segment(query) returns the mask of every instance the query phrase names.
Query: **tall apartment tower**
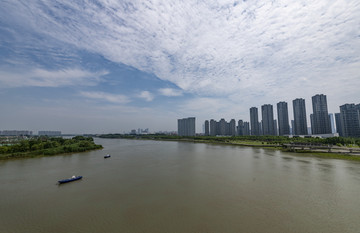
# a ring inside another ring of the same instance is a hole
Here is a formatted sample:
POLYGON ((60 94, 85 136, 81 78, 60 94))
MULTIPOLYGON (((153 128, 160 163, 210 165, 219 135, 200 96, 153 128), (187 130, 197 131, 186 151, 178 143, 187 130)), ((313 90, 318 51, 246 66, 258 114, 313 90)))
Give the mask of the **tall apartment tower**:
POLYGON ((229 123, 229 135, 234 136, 236 135, 236 123, 235 119, 231 119, 229 123))
POLYGON ((266 105, 262 105, 261 110, 262 108, 262 131, 263 135, 275 135, 274 128, 274 121, 273 110, 273 106, 270 104, 264 104, 266 105))
POLYGON ((226 133, 227 129, 227 121, 226 123, 225 119, 222 118, 219 122, 220 128, 220 133, 218 134, 222 135, 226 135, 227 131, 226 133))
POLYGON ((239 120, 238 123, 237 131, 237 135, 242 136, 244 135, 244 124, 243 120, 239 120))
POLYGON ((249 122, 244 122, 243 136, 244 135, 250 135, 250 126, 249 122))
POLYGON ((209 136, 210 135, 209 126, 209 122, 210 121, 206 120, 204 125, 205 127, 205 133, 204 131, 205 135, 205 136, 209 136))
POLYGON ((340 107, 340 115, 343 134, 344 137, 360 137, 360 104, 357 105, 353 104, 345 104, 341 106, 340 107))
POLYGON ((259 136, 260 134, 259 126, 258 115, 258 109, 255 107, 251 107, 250 110, 250 121, 251 131, 251 135, 255 135, 259 136))
POLYGON ((313 123, 312 134, 330 134, 332 133, 331 126, 328 114, 327 102, 326 95, 320 94, 319 94, 312 97, 313 117, 313 123))
POLYGON ((294 121, 293 135, 306 135, 308 134, 307 129, 306 108, 305 105, 305 100, 301 98, 296 98, 298 99, 293 100, 294 121))
POLYGON ((216 136, 217 135, 216 128, 216 121, 212 119, 210 121, 210 135, 212 136, 216 136))
POLYGON ((286 135, 290 135, 290 130, 288 114, 288 109, 287 102, 280 102, 278 103, 277 104, 277 110, 279 134, 281 136, 286 135))
POLYGON ((336 130, 336 132, 340 135, 338 136, 343 136, 343 132, 341 120, 341 114, 339 113, 335 113, 336 130))
POLYGON ((195 117, 190 117, 188 118, 178 119, 178 135, 181 136, 195 136, 195 117))

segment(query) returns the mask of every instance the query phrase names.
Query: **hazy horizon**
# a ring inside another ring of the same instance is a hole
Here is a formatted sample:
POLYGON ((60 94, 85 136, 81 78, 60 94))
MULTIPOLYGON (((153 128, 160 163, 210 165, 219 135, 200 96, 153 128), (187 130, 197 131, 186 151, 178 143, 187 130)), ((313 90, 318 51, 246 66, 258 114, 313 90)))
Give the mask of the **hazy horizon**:
POLYGON ((329 113, 339 112, 339 105, 360 102, 360 23, 360 3, 354 0, 344 1, 301 1, 297 2, 275 1, 171 1, 89 1, 73 2, 42 0, 18 1, 0 1, 0 130, 31 130, 35 133, 40 130, 58 130, 64 133, 120 133, 140 128, 152 131, 177 131, 177 119, 192 116, 196 117, 196 133, 202 132, 202 125, 205 120, 231 119, 249 121, 249 107, 258 107, 261 121, 261 104, 273 104, 276 119, 276 103, 284 101, 288 102, 289 119, 292 119, 292 99, 305 98, 307 118, 312 112, 311 97, 317 94, 326 94, 329 113))

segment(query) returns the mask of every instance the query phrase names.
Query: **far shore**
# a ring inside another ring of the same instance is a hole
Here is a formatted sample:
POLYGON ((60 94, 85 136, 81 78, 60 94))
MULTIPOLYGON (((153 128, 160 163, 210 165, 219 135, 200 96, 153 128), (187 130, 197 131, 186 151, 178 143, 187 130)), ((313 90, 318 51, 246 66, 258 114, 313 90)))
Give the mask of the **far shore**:
MULTIPOLYGON (((234 137, 210 137, 206 136, 186 137, 173 136, 159 135, 131 135, 111 134, 106 135, 101 135, 100 138, 117 138, 130 139, 147 140, 170 141, 188 142, 195 143, 203 143, 221 145, 241 146, 248 147, 252 147, 272 149, 280 150, 286 152, 292 153, 295 155, 303 155, 315 156, 325 158, 339 159, 356 161, 360 161, 360 150, 359 146, 350 147, 346 146, 328 145, 315 145, 310 146, 306 144, 303 145, 299 143, 292 147, 290 145, 292 144, 280 143, 271 143, 268 139, 270 138, 265 135, 262 141, 257 139, 261 139, 261 136, 256 138, 256 140, 244 140, 244 138, 234 137)), ((279 136, 275 136, 272 138, 279 138, 279 136)), ((245 138, 252 138, 250 136, 245 138)), ((284 139, 282 136, 280 139, 284 139)))

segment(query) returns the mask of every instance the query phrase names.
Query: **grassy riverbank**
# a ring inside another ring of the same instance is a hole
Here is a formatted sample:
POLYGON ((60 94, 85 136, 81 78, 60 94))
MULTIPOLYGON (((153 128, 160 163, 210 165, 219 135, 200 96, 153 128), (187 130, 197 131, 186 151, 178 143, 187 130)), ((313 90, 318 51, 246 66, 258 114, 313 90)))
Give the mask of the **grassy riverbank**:
POLYGON ((221 137, 205 136, 185 137, 173 135, 132 135, 112 134, 100 135, 101 138, 119 138, 132 139, 153 140, 182 141, 198 143, 204 143, 228 145, 241 146, 256 147, 271 148, 293 153, 298 154, 328 158, 360 161, 360 155, 353 155, 346 153, 332 152, 328 152, 325 150, 296 150, 296 151, 285 148, 283 145, 293 143, 304 143, 328 146, 330 145, 346 149, 351 148, 359 148, 360 144, 360 139, 336 137, 332 138, 304 138, 296 137, 292 138, 280 136, 227 136, 221 137))
POLYGON ((93 150, 100 149, 104 148, 100 145, 96 145, 91 137, 77 136, 71 139, 66 139, 59 137, 41 137, 33 138, 22 140, 17 143, 13 145, 8 145, 0 146, 0 160, 3 160, 17 158, 28 158, 44 156, 50 156, 69 153, 83 152, 93 150))

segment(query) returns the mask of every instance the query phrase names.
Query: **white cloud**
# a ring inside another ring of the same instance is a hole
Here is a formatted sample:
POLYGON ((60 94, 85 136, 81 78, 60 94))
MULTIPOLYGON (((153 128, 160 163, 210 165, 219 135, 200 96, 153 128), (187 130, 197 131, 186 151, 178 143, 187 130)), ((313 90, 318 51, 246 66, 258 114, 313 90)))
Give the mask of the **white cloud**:
POLYGON ((170 88, 162 88, 158 90, 161 95, 166 96, 172 97, 173 96, 180 96, 182 95, 182 91, 170 88))
POLYGON ((89 92, 83 91, 79 93, 81 94, 80 95, 87 98, 100 100, 118 104, 125 104, 131 101, 130 100, 127 96, 122 95, 118 95, 101 92, 89 92))
POLYGON ((77 85, 84 86, 95 85, 100 81, 100 77, 108 73, 106 71, 102 71, 94 73, 92 72, 80 69, 47 70, 43 69, 36 68, 38 69, 33 69, 17 71, 0 70, 0 82, 3 87, 20 87, 25 86, 48 87, 71 86, 77 85))
POLYGON ((152 94, 148 91, 142 91, 139 95, 138 97, 144 99, 149 102, 153 100, 154 98, 153 94, 152 94))
MULTIPOLYGON (((278 97, 291 98, 295 93, 300 96, 305 93, 314 94, 318 92, 339 95, 345 91, 354 98, 360 99, 360 93, 352 87, 360 85, 360 48, 359 31, 360 6, 357 0, 312 1, 306 0, 292 2, 280 1, 239 1, 198 1, 194 0, 180 1, 171 0, 163 1, 113 1, 103 0, 85 3, 74 1, 59 4, 57 1, 46 0, 42 1, 16 1, 0 3, 0 7, 7 16, 1 19, 9 23, 13 21, 18 25, 30 28, 42 35, 46 35, 76 47, 100 54, 112 61, 123 63, 143 71, 154 73, 158 78, 172 82, 185 91, 208 96, 219 96, 238 95, 242 97, 263 95, 258 101, 265 102, 278 97)), ((154 98, 150 93, 144 92, 142 97, 149 101, 154 98)), ((51 85, 51 78, 48 84, 43 79, 39 84, 51 85)), ((36 79, 31 83, 37 83, 36 79)))

